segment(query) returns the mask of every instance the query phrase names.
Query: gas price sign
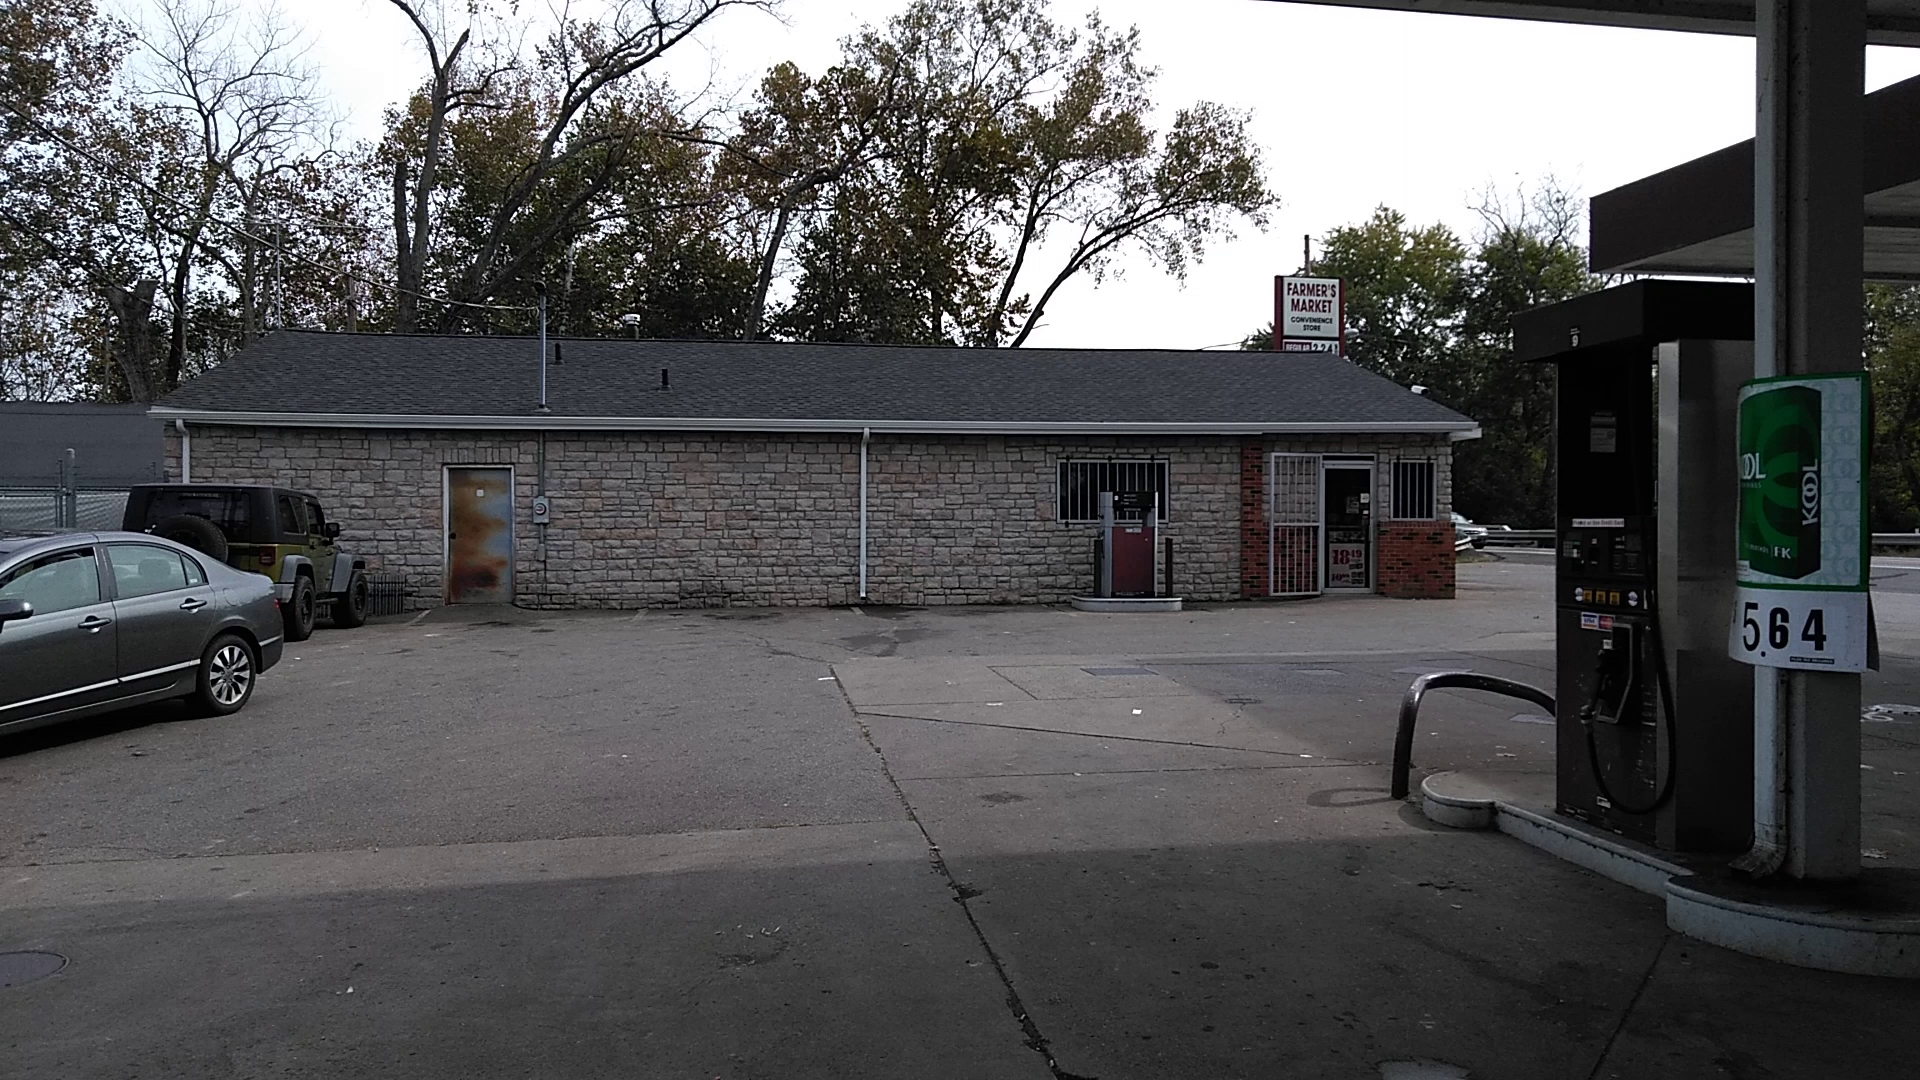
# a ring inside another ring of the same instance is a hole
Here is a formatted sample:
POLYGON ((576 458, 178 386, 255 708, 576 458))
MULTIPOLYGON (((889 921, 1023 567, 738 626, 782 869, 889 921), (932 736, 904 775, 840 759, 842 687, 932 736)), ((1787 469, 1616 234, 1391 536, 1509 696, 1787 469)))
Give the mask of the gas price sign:
POLYGON ((1867 457, 1867 381, 1864 372, 1754 380, 1741 387, 1738 416, 1738 473, 1740 488, 1736 562, 1738 586, 1729 635, 1730 656, 1748 664, 1781 668, 1859 672, 1867 669, 1871 614, 1868 600, 1869 556, 1864 483, 1867 457))

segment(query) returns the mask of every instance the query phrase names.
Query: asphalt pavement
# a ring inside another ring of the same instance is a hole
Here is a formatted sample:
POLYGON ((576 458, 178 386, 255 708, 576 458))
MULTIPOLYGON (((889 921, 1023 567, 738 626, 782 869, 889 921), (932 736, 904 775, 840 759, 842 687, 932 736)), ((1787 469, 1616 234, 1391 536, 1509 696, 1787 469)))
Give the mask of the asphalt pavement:
MULTIPOLYGON (((1460 600, 1410 603, 1369 597, 1209 607, 1172 616, 1107 616, 1044 607, 552 614, 454 608, 318 637, 290 651, 243 714, 200 721, 160 707, 17 737, 0 746, 0 950, 50 950, 70 960, 61 973, 0 992, 0 1046, 11 1077, 497 1076, 1214 1078, 1223 1077, 1910 1077, 1920 985, 1831 975, 1766 963, 1670 935, 1658 902, 1497 835, 1441 830, 1384 791, 1395 706, 1414 673, 1460 665, 1548 681, 1551 663, 1549 571, 1517 558, 1464 565, 1460 600)), ((1447 692, 1423 713, 1420 767, 1529 767, 1552 749, 1542 717, 1487 698, 1447 692)), ((1869 838, 1894 860, 1912 859, 1920 715, 1891 711, 1864 734, 1869 838)), ((1866 681, 1870 701, 1920 704, 1920 624, 1897 602, 1880 608, 1896 664, 1866 681)))

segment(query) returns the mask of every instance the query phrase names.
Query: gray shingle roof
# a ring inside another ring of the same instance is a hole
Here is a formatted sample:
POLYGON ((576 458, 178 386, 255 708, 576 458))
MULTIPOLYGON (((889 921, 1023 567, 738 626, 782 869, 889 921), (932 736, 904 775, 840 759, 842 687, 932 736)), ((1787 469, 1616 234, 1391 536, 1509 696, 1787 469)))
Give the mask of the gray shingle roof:
MULTIPOLYGON (((1337 357, 1327 355, 1156 350, 966 349, 799 343, 558 339, 562 360, 548 365, 549 420, 608 418, 714 421, 842 422, 896 428, 930 425, 1194 425, 1296 430, 1312 425, 1468 430, 1472 420, 1337 357), (670 389, 661 389, 661 369, 669 371, 670 389)), ((527 338, 348 334, 280 330, 161 400, 161 412, 240 422, 220 414, 253 413, 462 418, 537 418, 539 371, 537 345, 527 338)))

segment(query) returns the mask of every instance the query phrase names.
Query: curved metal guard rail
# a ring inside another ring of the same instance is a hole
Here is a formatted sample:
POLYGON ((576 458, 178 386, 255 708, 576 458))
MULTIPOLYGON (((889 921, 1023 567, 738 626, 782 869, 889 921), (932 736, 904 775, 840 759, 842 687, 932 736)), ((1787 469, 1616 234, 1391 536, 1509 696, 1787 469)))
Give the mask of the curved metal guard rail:
POLYGON ((1407 691, 1401 707, 1392 768, 1391 797, 1402 800, 1409 794, 1409 775, 1418 709, 1426 692, 1433 689, 1453 688, 1479 690, 1527 700, 1544 708, 1549 715, 1555 714, 1555 700, 1551 695, 1534 686, 1505 678, 1467 671, 1429 673, 1416 678, 1407 691))

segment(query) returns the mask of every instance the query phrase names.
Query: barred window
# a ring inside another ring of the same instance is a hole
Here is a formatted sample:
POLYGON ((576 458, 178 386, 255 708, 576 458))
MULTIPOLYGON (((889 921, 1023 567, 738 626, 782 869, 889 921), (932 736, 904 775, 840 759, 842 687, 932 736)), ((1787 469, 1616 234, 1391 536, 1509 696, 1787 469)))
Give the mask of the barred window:
POLYGON ((1434 519, 1437 515, 1437 466, 1435 461, 1428 459, 1393 460, 1391 475, 1391 519, 1434 519))
MULTIPOLYGON (((1165 522, 1169 517, 1168 461, 1137 458, 1133 460, 1062 460, 1058 465, 1057 519, 1066 523, 1097 523, 1100 518, 1099 493, 1104 492, 1155 492, 1160 519, 1165 522)), ((1121 519, 1140 518, 1140 511, 1118 511, 1115 516, 1121 519)))

